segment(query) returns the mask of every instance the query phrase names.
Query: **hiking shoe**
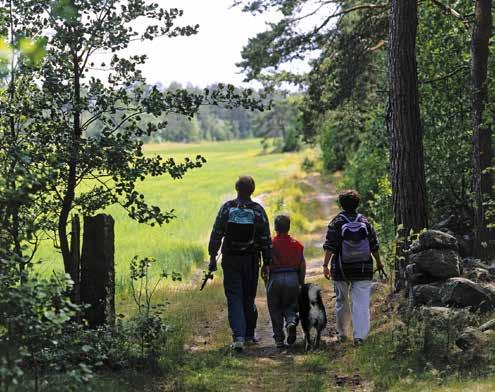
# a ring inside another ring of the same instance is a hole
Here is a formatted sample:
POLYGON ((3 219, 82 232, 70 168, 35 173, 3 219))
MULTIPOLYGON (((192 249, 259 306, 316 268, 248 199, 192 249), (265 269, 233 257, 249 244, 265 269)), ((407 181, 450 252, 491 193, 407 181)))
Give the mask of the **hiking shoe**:
POLYGON ((297 336, 297 327, 295 323, 288 323, 287 328, 288 335, 287 339, 287 343, 288 345, 292 345, 295 343, 297 336))
POLYGON ((346 342, 348 340, 347 336, 343 335, 338 335, 336 341, 338 344, 342 344, 346 342))
POLYGON ((276 348, 281 352, 287 349, 289 347, 283 342, 276 342, 276 348))
POLYGON ((230 348, 236 352, 240 352, 239 353, 244 351, 244 341, 239 340, 235 340, 231 345, 230 348))
POLYGON ((356 338, 355 340, 354 338, 354 344, 355 346, 359 346, 363 345, 364 341, 364 340, 360 338, 356 338))

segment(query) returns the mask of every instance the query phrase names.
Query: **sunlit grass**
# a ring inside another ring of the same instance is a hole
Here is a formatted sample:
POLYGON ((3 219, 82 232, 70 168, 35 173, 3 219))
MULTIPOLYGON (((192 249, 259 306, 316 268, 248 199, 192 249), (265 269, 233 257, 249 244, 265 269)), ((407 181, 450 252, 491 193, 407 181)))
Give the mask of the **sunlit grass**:
MULTIPOLYGON (((235 195, 234 184, 239 175, 248 174, 253 176, 257 182, 258 188, 262 191, 278 180, 286 177, 299 170, 300 163, 307 152, 287 154, 261 154, 260 140, 248 140, 217 143, 181 144, 163 144, 146 146, 146 153, 151 154, 160 154, 165 157, 173 157, 177 160, 202 154, 207 160, 207 164, 202 168, 189 172, 184 179, 176 181, 167 177, 149 178, 139 185, 139 189, 145 194, 149 202, 165 210, 175 209, 176 219, 160 227, 152 227, 132 221, 121 207, 115 206, 107 210, 115 219, 117 289, 127 286, 127 273, 129 261, 136 255, 154 257, 159 261, 156 268, 188 274, 193 266, 206 260, 206 248, 212 223, 222 202, 235 195)), ((53 270, 62 270, 61 256, 54 249, 51 243, 47 241, 42 246, 37 255, 39 259, 44 260, 38 269, 44 274, 49 274, 53 270)))

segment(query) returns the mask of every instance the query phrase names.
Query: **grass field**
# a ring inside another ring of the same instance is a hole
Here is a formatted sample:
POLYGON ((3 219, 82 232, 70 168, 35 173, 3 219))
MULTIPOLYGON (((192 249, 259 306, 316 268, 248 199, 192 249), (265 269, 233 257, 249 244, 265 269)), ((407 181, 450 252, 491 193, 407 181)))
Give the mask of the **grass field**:
MULTIPOLYGON (((158 261, 158 268, 188 274, 193 266, 206 260, 206 248, 211 226, 222 201, 235 195, 233 185, 238 176, 244 174, 251 174, 257 182, 258 194, 277 182, 297 171, 304 156, 310 152, 287 154, 273 154, 261 155, 260 140, 247 140, 219 143, 185 144, 163 144, 146 146, 146 154, 159 154, 165 157, 173 157, 177 160, 202 154, 207 160, 206 166, 188 173, 183 180, 175 181, 168 177, 152 178, 146 180, 139 186, 149 202, 165 210, 175 209, 177 217, 174 221, 161 227, 152 227, 136 223, 130 219, 122 208, 115 206, 107 210, 115 219, 117 288, 126 287, 128 263, 134 255, 155 257, 158 261)), ((43 262, 39 268, 44 275, 62 269, 62 261, 49 242, 45 242, 37 255, 43 262)))

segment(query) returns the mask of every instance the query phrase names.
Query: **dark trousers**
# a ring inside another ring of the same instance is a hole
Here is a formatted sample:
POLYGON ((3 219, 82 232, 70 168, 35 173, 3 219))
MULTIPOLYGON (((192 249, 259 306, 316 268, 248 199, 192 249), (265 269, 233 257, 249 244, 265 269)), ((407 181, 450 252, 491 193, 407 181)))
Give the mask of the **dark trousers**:
POLYGON ((299 284, 299 274, 295 272, 270 273, 270 279, 267 286, 267 298, 268 306, 273 328, 274 338, 277 343, 281 343, 285 341, 284 322, 297 324, 298 320, 297 314, 298 310, 299 284))
POLYGON ((255 303, 258 281, 260 264, 258 255, 223 255, 222 262, 222 266, 224 273, 224 287, 228 308, 228 318, 232 333, 234 339, 241 340, 249 339, 254 337, 258 315, 255 303))

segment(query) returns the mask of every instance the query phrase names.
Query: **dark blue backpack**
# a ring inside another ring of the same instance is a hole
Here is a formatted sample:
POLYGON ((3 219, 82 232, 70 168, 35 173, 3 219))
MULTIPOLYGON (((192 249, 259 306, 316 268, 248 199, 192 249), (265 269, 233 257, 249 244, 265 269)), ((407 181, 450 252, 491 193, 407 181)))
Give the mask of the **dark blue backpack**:
POLYGON ((229 249, 235 251, 245 251, 254 245, 255 239, 255 212, 249 205, 240 203, 238 205, 229 209, 225 239, 226 239, 229 249))

